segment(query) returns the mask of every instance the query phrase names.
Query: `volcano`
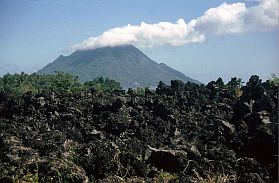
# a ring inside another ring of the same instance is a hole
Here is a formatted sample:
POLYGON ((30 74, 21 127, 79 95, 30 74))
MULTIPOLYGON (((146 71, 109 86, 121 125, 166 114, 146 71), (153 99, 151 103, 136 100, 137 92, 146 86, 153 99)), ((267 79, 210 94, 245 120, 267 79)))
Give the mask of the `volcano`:
POLYGON ((170 67, 163 63, 159 64, 148 57, 137 48, 131 45, 121 45, 123 46, 106 47, 89 50, 78 50, 67 56, 60 55, 56 60, 50 63, 37 72, 40 74, 52 74, 56 71, 63 71, 77 76, 83 82, 92 80, 97 77, 106 77, 114 80, 120 82, 123 88, 133 88, 146 86, 149 87, 156 87, 159 81, 164 81, 167 85, 172 80, 180 80, 185 82, 189 81, 195 83, 200 84, 200 82, 184 75, 184 74, 170 67))

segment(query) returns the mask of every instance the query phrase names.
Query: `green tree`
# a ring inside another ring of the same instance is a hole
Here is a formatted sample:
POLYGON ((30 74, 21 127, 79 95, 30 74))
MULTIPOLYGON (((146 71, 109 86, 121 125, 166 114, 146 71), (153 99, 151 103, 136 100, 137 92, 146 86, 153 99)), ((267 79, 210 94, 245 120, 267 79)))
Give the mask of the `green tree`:
POLYGON ((277 75, 273 73, 272 75, 271 73, 271 78, 269 79, 271 83, 272 84, 276 86, 279 86, 279 76, 277 76, 277 75))
POLYGON ((222 79, 222 78, 219 77, 216 81, 215 83, 216 85, 217 86, 221 88, 224 87, 224 83, 222 79))
POLYGON ((98 92, 113 92, 113 91, 122 89, 119 82, 117 82, 108 78, 99 77, 97 78, 96 78, 92 81, 85 82, 84 85, 87 89, 92 88, 93 88, 98 92))
POLYGON ((41 75, 34 73, 29 75, 23 72, 19 74, 7 74, 0 78, 0 91, 5 91, 5 92, 15 96, 20 96, 25 93, 29 91, 33 93, 51 92, 60 93, 73 93, 93 88, 99 92, 111 92, 122 89, 120 83, 108 78, 99 77, 94 79, 94 80, 83 83, 80 83, 77 76, 74 76, 70 74, 62 72, 56 72, 52 75, 41 75))
POLYGON ((234 77, 232 78, 231 79, 227 84, 228 87, 231 88, 241 88, 241 87, 243 83, 241 78, 234 77))

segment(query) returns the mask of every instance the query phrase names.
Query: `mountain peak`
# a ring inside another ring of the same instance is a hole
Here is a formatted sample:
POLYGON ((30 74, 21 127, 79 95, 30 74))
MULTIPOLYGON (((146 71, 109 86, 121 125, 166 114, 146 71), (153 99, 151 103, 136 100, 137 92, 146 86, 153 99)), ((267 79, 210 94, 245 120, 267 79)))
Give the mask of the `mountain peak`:
POLYGON ((77 50, 70 55, 80 54, 95 53, 106 52, 104 53, 117 52, 115 53, 124 52, 122 53, 127 54, 127 52, 134 53, 138 52, 139 53, 143 54, 139 49, 132 45, 119 45, 115 46, 109 46, 97 48, 91 49, 77 50))
POLYGON ((135 46, 127 44, 128 45, 124 45, 108 46, 103 47, 88 49, 81 49, 74 51, 77 52, 89 52, 93 51, 107 49, 105 50, 113 49, 111 50, 116 49, 120 50, 125 49, 133 49, 138 50, 135 46))
POLYGON ((132 45, 119 45, 121 46, 106 47, 87 50, 78 50, 68 56, 60 56, 53 62, 49 64, 39 71, 37 72, 40 74, 51 74, 55 71, 64 71, 78 76, 81 81, 88 81, 100 76, 107 77, 119 81, 124 88, 145 86, 154 87, 161 81, 168 83, 172 80, 178 79, 185 82, 189 81, 197 83, 198 82, 171 68, 164 64, 159 64, 153 61, 137 48, 132 45))

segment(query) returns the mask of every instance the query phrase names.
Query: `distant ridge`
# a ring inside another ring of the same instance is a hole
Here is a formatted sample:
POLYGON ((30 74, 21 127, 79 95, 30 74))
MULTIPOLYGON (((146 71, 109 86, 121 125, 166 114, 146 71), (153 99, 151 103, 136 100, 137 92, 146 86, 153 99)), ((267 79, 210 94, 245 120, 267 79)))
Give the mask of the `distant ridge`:
POLYGON ((159 81, 162 81, 169 84, 171 80, 177 79, 186 82, 188 81, 200 84, 200 82, 184 75, 180 71, 175 70, 163 63, 159 64, 153 61, 138 49, 131 45, 121 45, 123 46, 107 47, 90 50, 78 50, 68 56, 63 56, 61 55, 54 61, 37 72, 40 74, 52 74, 56 71, 61 71, 77 75, 82 82, 92 80, 99 76, 107 77, 120 82, 123 88, 133 88, 143 86, 153 87, 157 86, 159 81))

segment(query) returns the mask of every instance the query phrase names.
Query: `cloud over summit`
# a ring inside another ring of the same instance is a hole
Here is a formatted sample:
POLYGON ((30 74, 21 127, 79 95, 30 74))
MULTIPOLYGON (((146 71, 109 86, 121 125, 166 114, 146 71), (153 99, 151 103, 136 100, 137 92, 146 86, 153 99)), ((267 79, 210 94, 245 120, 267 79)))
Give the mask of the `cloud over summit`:
POLYGON ((224 3, 217 7, 208 9, 203 15, 187 23, 184 19, 179 19, 176 23, 166 22, 160 22, 156 24, 150 24, 142 22, 138 25, 131 25, 129 24, 123 27, 118 27, 111 29, 96 37, 90 37, 84 41, 71 47, 75 50, 91 49, 109 46, 114 46, 127 44, 131 44, 142 48, 166 45, 175 46, 180 46, 191 43, 200 43, 206 40, 205 39, 207 34, 213 34, 217 35, 224 34, 237 34, 252 31, 263 31, 278 30, 278 0, 262 0, 255 6, 247 8, 243 2, 230 4, 224 3))
POLYGON ((109 46, 113 46, 127 44, 131 44, 136 45, 140 47, 151 47, 165 45, 180 46, 189 43, 196 43, 204 41, 204 35, 199 34, 191 24, 187 24, 183 19, 179 19, 176 23, 165 22, 161 22, 157 24, 148 24, 144 22, 141 22, 140 25, 131 25, 129 24, 123 27, 119 27, 111 29, 105 32, 101 35, 96 37, 91 37, 87 39, 79 44, 75 45, 74 48, 79 49, 88 49, 109 46))

